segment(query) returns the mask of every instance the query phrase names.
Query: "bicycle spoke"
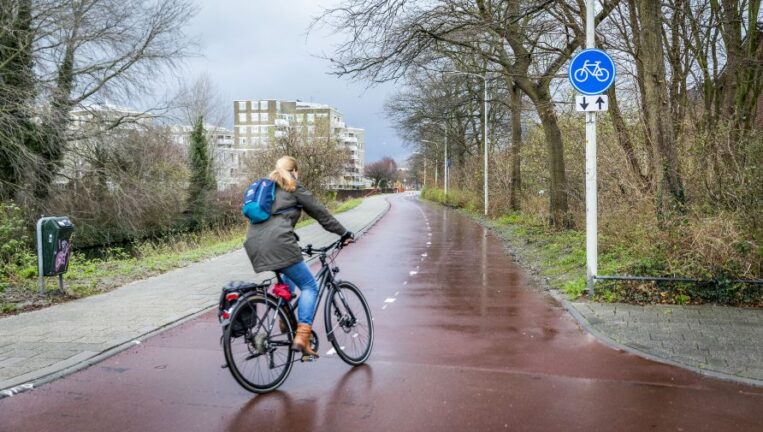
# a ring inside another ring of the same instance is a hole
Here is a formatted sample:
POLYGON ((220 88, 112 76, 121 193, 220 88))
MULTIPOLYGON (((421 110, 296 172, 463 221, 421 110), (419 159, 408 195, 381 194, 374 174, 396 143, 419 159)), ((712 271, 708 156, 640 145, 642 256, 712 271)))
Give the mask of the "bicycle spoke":
POLYGON ((334 348, 343 360, 348 363, 354 365, 363 363, 370 354, 373 342, 373 331, 370 310, 361 293, 357 288, 347 283, 341 283, 332 293, 327 302, 326 318, 327 322, 327 332, 334 348))
POLYGON ((245 326, 243 336, 235 337, 233 329, 229 328, 226 332, 224 343, 225 352, 230 371, 239 383, 250 391, 259 392, 271 391, 280 385, 286 377, 291 369, 293 355, 290 350, 291 340, 291 333, 281 333, 273 334, 273 323, 279 319, 287 319, 283 309, 277 308, 275 304, 261 296, 244 299, 245 303, 234 311, 234 315, 231 319, 231 326, 237 323, 245 326))

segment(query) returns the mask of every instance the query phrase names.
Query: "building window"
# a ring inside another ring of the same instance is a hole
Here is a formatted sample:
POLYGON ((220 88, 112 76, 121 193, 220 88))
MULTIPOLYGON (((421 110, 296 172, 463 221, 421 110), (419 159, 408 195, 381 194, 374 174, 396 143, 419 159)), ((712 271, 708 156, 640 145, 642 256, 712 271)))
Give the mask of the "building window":
POLYGON ((276 101, 276 111, 279 112, 281 111, 281 106, 280 101, 276 101))
POLYGON ((260 111, 264 111, 268 110, 268 101, 264 100, 260 101, 259 102, 259 107, 260 111))
POLYGON ((247 113, 245 112, 240 112, 238 115, 238 122, 241 123, 246 123, 247 121, 247 113))
POLYGON ((241 111, 246 111, 246 101, 239 101, 237 102, 238 106, 238 110, 241 111))
POLYGON ((269 122, 269 114, 266 112, 264 112, 260 114, 260 122, 263 123, 269 122))
POLYGON ((242 145, 246 145, 247 143, 247 139, 245 138, 240 138, 240 144, 242 145))
POLYGON ((307 122, 310 123, 314 123, 314 114, 310 113, 311 114, 307 114, 307 122))

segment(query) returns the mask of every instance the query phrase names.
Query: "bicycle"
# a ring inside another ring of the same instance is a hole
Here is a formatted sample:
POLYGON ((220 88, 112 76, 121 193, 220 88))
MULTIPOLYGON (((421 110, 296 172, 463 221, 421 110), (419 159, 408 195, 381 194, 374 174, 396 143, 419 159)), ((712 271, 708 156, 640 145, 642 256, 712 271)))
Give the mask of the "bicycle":
MULTIPOLYGON (((285 381, 296 361, 313 361, 312 357, 303 354, 299 359, 295 359, 295 352, 291 348, 296 328, 296 298, 289 301, 269 293, 268 289, 275 277, 260 284, 249 284, 237 291, 240 297, 223 292, 223 296, 231 296, 230 300, 236 301, 231 312, 224 311, 228 322, 222 341, 227 366, 236 381, 244 388, 255 393, 265 393, 275 390, 285 381)), ((326 336, 341 359, 353 367, 362 364, 370 357, 374 339, 373 320, 368 303, 358 287, 351 283, 336 278, 339 268, 332 264, 343 246, 341 239, 324 248, 313 248, 311 244, 300 250, 307 256, 317 255, 322 266, 315 275, 319 290, 313 318, 316 316, 324 294, 328 292, 324 305, 324 316, 326 336)), ((314 329, 310 340, 312 347, 317 352, 319 341, 314 329)))
POLYGON ((587 59, 582 66, 574 72, 574 79, 580 82, 587 81, 589 74, 591 75, 600 82, 606 82, 609 78, 609 71, 599 66, 602 61, 596 61, 591 64, 587 59))

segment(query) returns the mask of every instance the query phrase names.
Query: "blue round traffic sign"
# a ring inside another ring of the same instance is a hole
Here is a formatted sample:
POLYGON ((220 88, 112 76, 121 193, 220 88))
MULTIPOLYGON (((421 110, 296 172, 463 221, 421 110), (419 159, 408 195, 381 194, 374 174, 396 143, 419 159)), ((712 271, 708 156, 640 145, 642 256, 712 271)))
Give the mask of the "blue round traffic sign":
POLYGON ((596 49, 587 49, 582 51, 574 57, 570 63, 568 71, 569 80, 573 87, 585 95, 596 95, 604 92, 613 84, 615 77, 615 68, 614 63, 611 57, 603 51, 596 49))

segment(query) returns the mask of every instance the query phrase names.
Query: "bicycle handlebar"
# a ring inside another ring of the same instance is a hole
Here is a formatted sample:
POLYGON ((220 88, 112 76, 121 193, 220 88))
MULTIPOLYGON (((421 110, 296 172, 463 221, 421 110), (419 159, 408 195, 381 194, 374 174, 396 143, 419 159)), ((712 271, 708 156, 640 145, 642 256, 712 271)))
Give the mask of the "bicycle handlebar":
POLYGON ((315 248, 310 244, 303 248, 300 248, 302 253, 306 255, 311 256, 316 253, 320 254, 324 254, 328 252, 333 249, 337 248, 341 250, 344 246, 342 239, 340 238, 334 242, 329 245, 322 248, 315 248))

